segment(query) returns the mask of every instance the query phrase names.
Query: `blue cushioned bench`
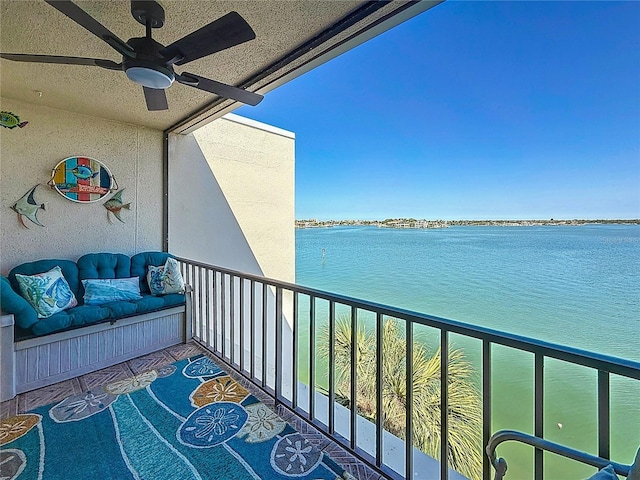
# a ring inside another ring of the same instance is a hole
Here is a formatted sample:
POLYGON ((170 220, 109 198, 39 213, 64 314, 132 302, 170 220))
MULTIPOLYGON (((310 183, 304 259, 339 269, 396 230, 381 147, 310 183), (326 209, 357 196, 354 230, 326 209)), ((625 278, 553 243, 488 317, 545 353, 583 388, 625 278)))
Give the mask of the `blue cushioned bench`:
POLYGON ((184 294, 151 295, 146 278, 149 266, 162 266, 171 255, 164 252, 144 252, 131 256, 114 253, 95 253, 84 255, 76 261, 49 259, 26 263, 14 267, 7 277, 0 277, 0 304, 3 313, 1 327, 1 351, 0 400, 6 400, 17 394, 71 378, 191 339, 191 304, 189 290, 184 294), (21 296, 16 274, 32 275, 49 271, 56 266, 60 267, 64 276, 79 304, 45 318, 38 318, 36 311, 26 299, 21 296), (121 300, 98 305, 84 305, 84 291, 82 279, 114 279, 138 277, 141 299, 121 300))

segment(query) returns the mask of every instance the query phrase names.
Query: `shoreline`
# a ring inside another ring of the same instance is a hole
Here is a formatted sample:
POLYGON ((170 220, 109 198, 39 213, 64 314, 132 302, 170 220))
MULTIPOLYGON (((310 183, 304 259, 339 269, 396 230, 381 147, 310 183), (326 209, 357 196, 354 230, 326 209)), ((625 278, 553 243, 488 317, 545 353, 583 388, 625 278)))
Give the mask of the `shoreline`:
POLYGON ((295 221, 295 228, 328 228, 336 226, 375 226, 379 228, 414 229, 432 229, 447 228, 451 226, 563 226, 597 225, 602 224, 640 225, 640 219, 578 219, 564 220, 560 219, 538 220, 431 220, 407 218, 399 218, 397 219, 375 220, 322 220, 312 219, 295 221))

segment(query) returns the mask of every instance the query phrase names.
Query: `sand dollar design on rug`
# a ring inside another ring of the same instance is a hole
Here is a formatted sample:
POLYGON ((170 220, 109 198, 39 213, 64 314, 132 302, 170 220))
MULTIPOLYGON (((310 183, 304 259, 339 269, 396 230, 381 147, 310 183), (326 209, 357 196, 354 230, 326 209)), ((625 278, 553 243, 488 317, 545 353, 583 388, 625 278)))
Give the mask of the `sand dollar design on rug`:
POLYGON ((0 423, 0 447, 21 437, 31 430, 36 425, 41 421, 42 417, 38 414, 22 414, 2 420, 0 423))
POLYGON ((171 364, 169 364, 156 369, 158 378, 165 378, 173 374, 177 369, 175 365, 171 364))
POLYGON ((0 480, 15 480, 22 472, 26 465, 26 457, 23 451, 16 449, 8 449, 0 451, 0 480))
POLYGON ((312 444, 299 433, 294 433, 281 438, 274 446, 271 453, 271 464, 275 471, 284 475, 292 477, 298 477, 305 476, 317 467, 322 460, 322 453, 319 449, 314 448, 312 444))
POLYGON ((210 377, 224 373, 220 368, 207 357, 201 357, 196 360, 189 363, 183 370, 184 376, 191 378, 210 377))
POLYGON ((199 407, 216 402, 231 402, 240 403, 250 393, 229 376, 222 376, 202 383, 190 396, 191 404, 195 407, 199 407))
POLYGON ((125 394, 146 388, 148 386, 157 379, 157 373, 155 370, 151 370, 123 380, 113 382, 107 385, 104 389, 109 393, 116 395, 125 394))
POLYGON ((79 421, 102 411, 106 408, 118 398, 118 396, 107 392, 103 390, 98 390, 94 392, 90 391, 77 395, 72 396, 67 398, 50 409, 49 415, 55 422, 60 423, 75 421, 79 421))
POLYGON ((208 448, 223 443, 238 434, 248 418, 247 412, 241 405, 228 402, 219 402, 204 406, 193 412, 178 429, 177 436, 178 440, 183 444, 197 448, 208 448))
POLYGON ((238 436, 241 437, 246 435, 245 441, 249 443, 258 443, 270 440, 283 431, 288 424, 263 403, 256 403, 245 407, 248 414, 248 419, 238 436))

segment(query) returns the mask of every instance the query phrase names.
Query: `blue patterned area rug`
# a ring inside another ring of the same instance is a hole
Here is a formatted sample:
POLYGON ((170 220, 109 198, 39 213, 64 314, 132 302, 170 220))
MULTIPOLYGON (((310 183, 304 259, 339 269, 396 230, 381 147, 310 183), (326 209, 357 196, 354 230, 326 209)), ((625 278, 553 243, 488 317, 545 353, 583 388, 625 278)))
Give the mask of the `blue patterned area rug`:
POLYGON ((342 469, 283 420, 230 377, 207 356, 200 355, 96 389, 0 422, 0 479, 83 480, 93 478, 120 480, 177 480, 324 479, 335 480, 348 477, 342 469))

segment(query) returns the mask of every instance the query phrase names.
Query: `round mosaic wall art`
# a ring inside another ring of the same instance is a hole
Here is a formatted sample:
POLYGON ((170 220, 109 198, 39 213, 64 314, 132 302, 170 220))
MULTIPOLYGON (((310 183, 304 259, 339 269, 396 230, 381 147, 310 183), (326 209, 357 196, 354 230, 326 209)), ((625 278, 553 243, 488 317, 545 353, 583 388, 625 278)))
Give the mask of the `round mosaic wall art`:
POLYGON ((79 156, 72 156, 64 159, 54 167, 49 185, 69 200, 80 203, 90 203, 98 201, 118 188, 117 183, 108 168, 100 161, 89 157, 79 156))

